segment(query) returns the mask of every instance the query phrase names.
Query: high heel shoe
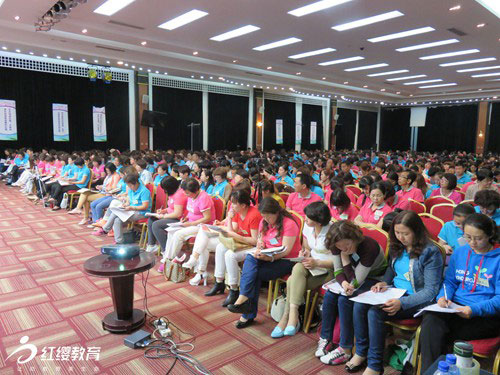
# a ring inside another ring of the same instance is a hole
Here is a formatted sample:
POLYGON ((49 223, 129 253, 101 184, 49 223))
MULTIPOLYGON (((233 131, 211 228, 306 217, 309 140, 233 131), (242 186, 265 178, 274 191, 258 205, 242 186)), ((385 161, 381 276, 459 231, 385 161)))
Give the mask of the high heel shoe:
POLYGON ((194 256, 191 256, 188 261, 183 263, 182 266, 183 268, 192 269, 196 267, 198 263, 198 259, 194 258, 194 256))
POLYGON ((251 302, 248 298, 246 301, 240 304, 229 304, 227 307, 229 311, 233 313, 244 314, 250 314, 252 311, 252 307, 251 302))
POLYGON ((231 304, 234 304, 238 298, 239 296, 239 290, 230 289, 229 293, 224 302, 222 303, 222 307, 226 307, 231 304))
POLYGON ((208 296, 214 296, 218 294, 224 294, 225 288, 225 283, 223 282, 215 282, 214 286, 207 292, 203 295, 208 296))
POLYGON ((189 284, 193 286, 198 286, 202 280, 204 286, 207 286, 208 272, 204 271, 206 272, 201 273, 197 273, 196 276, 189 280, 189 284))

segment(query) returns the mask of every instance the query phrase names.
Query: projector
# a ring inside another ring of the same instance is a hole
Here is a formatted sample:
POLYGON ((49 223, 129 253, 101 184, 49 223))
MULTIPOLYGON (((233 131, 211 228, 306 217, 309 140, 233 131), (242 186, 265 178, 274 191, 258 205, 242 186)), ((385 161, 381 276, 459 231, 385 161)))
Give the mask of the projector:
POLYGON ((140 254, 140 246, 133 244, 118 244, 114 245, 106 245, 101 248, 101 253, 109 256, 113 259, 130 259, 140 254))

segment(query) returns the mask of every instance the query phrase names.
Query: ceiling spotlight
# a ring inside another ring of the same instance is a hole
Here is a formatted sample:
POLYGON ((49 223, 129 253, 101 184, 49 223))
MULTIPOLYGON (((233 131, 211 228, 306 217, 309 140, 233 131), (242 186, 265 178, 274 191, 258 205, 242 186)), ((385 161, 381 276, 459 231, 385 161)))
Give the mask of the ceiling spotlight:
POLYGON ((29 53, 30 55, 34 55, 34 53, 30 51, 29 53))
POLYGON ((322 80, 326 80, 326 77, 322 77, 322 80))
POLYGON ((147 41, 142 41, 141 44, 142 46, 146 46, 147 45, 147 41))
POLYGON ((18 49, 17 50, 16 48, 16 52, 19 53, 22 51, 18 49))
POLYGON ((99 61, 98 60, 94 60, 94 63, 99 63, 99 61))
POLYGON ((7 50, 7 47, 6 46, 2 46, 2 50, 7 50))
POLYGON ((236 63, 238 62, 238 60, 234 60, 231 62, 236 63))
MULTIPOLYGON (((122 61, 118 61, 117 63, 118 65, 122 65, 125 63, 122 61)), ((142 68, 141 67, 141 69, 142 69, 142 68)))
POLYGON ((18 20, 19 22, 20 18, 19 16, 15 16, 14 18, 17 22, 18 20))
POLYGON ((272 66, 269 66, 265 69, 270 70, 272 69, 272 66))
POLYGON ((88 30, 86 29, 82 29, 82 33, 84 33, 84 34, 88 32, 88 30))
POLYGON ((57 59, 61 59, 61 56, 56 56, 57 59))
POLYGON ((481 28, 485 26, 487 24, 483 23, 481 23, 476 26, 477 28, 481 28))
POLYGON ((449 11, 455 11, 461 9, 461 6, 460 5, 456 5, 456 6, 449 8, 449 11))
POLYGON ((43 57, 48 57, 48 55, 47 54, 43 54, 43 57))
POLYGON ((70 57, 69 59, 70 61, 74 61, 74 58, 70 57))
POLYGON ((346 85, 350 82, 347 81, 345 81, 344 84, 346 85))
POLYGON ((198 53, 199 52, 195 51, 194 50, 193 55, 198 55, 198 53))
POLYGON ((368 88, 368 85, 364 85, 363 88, 368 88))

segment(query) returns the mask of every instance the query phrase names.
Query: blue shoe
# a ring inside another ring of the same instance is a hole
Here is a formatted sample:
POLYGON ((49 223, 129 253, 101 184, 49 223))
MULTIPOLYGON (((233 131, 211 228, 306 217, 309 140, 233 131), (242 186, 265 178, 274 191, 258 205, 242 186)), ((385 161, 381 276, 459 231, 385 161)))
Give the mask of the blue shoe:
POLYGON ((287 326, 284 331, 284 335, 287 336, 292 336, 296 334, 300 329, 300 320, 295 327, 291 326, 287 326))
POLYGON ((273 330, 271 334, 271 337, 274 338, 282 338, 284 336, 284 332, 280 327, 276 326, 273 330))

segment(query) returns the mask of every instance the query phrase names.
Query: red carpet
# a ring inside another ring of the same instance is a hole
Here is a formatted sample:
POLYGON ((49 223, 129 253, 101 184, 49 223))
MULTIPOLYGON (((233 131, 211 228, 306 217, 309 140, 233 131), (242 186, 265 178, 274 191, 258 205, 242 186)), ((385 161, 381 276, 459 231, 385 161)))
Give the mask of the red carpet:
MULTIPOLYGON (((0 375, 11 374, 115 374, 119 375, 165 374, 172 363, 172 359, 146 359, 142 349, 131 349, 123 345, 124 335, 111 334, 101 328, 101 319, 113 309, 108 279, 87 276, 83 271, 83 262, 98 253, 101 245, 110 242, 110 238, 90 236, 90 230, 76 224, 81 218, 69 215, 63 210, 55 213, 27 201, 17 190, 0 184, 0 375), (35 359, 17 368, 17 356, 27 357, 30 352, 25 349, 7 360, 8 355, 18 348, 22 336, 29 336, 29 344, 37 345, 38 353, 35 359), (94 347, 100 348, 99 360, 86 360, 87 352, 94 347), (83 358, 78 356, 84 350, 83 358)), ((148 306, 152 313, 159 316, 164 315, 182 330, 196 335, 195 349, 192 355, 214 374, 240 375, 325 374, 344 374, 343 366, 333 367, 323 365, 314 357, 316 334, 299 334, 290 338, 274 340, 269 336, 275 324, 265 312, 265 297, 263 289, 258 324, 243 330, 236 330, 234 323, 238 317, 219 306, 224 297, 206 297, 202 294, 210 287, 194 287, 186 283, 178 284, 167 282, 156 270, 151 270, 147 286, 148 306)), ((140 276, 136 276, 134 307, 142 309, 144 294, 140 276)), ((179 363, 171 374, 188 374, 179 363)))

